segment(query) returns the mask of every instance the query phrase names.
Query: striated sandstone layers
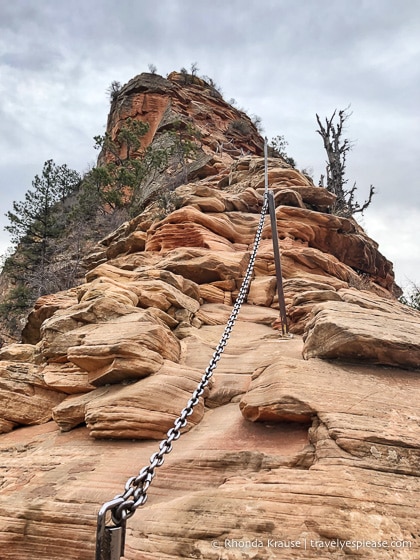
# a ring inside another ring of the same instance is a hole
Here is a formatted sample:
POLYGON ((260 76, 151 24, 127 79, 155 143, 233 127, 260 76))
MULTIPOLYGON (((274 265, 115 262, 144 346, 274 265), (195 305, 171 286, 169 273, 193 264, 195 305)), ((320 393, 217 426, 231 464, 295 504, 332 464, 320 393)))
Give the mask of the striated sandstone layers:
POLYGON ((197 175, 204 174, 213 169, 211 164, 218 162, 212 158, 217 153, 222 159, 236 157, 245 151, 261 155, 263 148, 263 142, 250 118, 242 111, 235 108, 226 102, 218 91, 211 85, 195 77, 188 78, 173 71, 166 79, 160 76, 146 73, 137 76, 128 82, 114 99, 108 119, 107 130, 114 140, 126 119, 133 118, 148 123, 149 130, 143 139, 143 145, 147 145, 158 139, 160 134, 171 128, 175 122, 192 123, 199 134, 203 151, 209 157, 202 169, 197 175), (231 125, 241 119, 242 126, 231 125))
MULTIPOLYGON (((279 159, 269 160, 269 182, 275 196, 287 309, 293 338, 282 338, 273 327, 279 315, 270 227, 267 218, 247 300, 211 381, 150 488, 148 501, 128 522, 125 559, 148 560, 191 558, 234 560, 253 559, 369 558, 414 560, 420 557, 418 505, 420 494, 420 418, 417 405, 420 391, 420 314, 399 304, 391 264, 355 221, 328 214, 333 196, 279 159)), ((96 515, 101 505, 123 491, 125 481, 143 467, 189 399, 208 364, 223 331, 247 266, 263 199, 264 165, 255 145, 248 144, 249 155, 228 157, 213 148, 208 134, 207 145, 213 163, 203 162, 196 177, 176 189, 180 208, 162 218, 156 204, 106 238, 86 260, 86 282, 70 291, 41 298, 27 321, 22 344, 9 345, 0 350, 0 560, 93 559, 96 515)), ((195 81, 187 96, 177 75, 168 80, 148 77, 147 87, 138 78, 128 84, 108 121, 112 131, 122 115, 133 116, 133 108, 159 127, 164 113, 184 111, 190 98, 190 116, 212 114, 216 139, 228 129, 226 107, 213 95, 207 106, 208 86, 195 81)))

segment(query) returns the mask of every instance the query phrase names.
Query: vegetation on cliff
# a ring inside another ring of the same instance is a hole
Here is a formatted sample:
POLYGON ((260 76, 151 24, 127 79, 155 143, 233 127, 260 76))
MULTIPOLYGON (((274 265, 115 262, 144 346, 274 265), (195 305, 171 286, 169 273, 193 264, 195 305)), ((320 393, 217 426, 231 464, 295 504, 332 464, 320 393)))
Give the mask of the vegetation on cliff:
MULTIPOLYGON (((156 68, 151 64, 151 72, 135 78, 123 86, 114 80, 108 91, 111 107, 106 133, 93 137, 99 153, 97 165, 81 176, 75 171, 49 160, 44 165, 41 175, 36 175, 24 201, 13 203, 13 210, 7 213, 13 248, 5 259, 1 282, 0 320, 13 337, 18 337, 27 314, 39 296, 67 289, 81 282, 84 274, 83 259, 98 241, 129 219, 139 214, 151 202, 158 201, 157 219, 176 208, 175 188, 189 181, 189 176, 210 163, 214 154, 232 159, 242 155, 262 152, 261 119, 248 116, 245 111, 224 101, 219 87, 208 77, 199 77, 197 63, 192 63, 190 73, 184 68, 164 78, 156 73, 156 68), (144 91, 161 94, 172 99, 174 106, 184 94, 184 106, 167 108, 157 127, 152 128, 148 117, 128 116, 126 108, 128 101, 142 95, 144 91), (208 104, 208 116, 204 115, 202 107, 194 117, 186 112, 193 90, 200 95, 198 106, 208 104)), ((338 111, 339 123, 334 125, 335 111, 324 127, 317 116, 328 159, 326 188, 336 196, 336 201, 330 209, 332 213, 349 217, 368 208, 373 194, 372 186, 368 201, 361 206, 354 199, 356 187, 346 190, 345 163, 351 142, 342 139, 343 122, 350 116, 344 111, 338 111)), ((286 153, 288 143, 283 136, 276 136, 270 143, 269 156, 280 158, 293 168, 297 162, 286 153)))
POLYGON ((8 279, 9 288, 0 305, 0 318, 7 323, 9 333, 16 338, 19 334, 25 317, 38 297, 69 288, 79 283, 83 274, 82 259, 92 243, 97 241, 129 218, 139 214, 149 202, 157 198, 162 200, 160 206, 163 211, 171 207, 171 192, 176 185, 188 180, 188 162, 192 160, 197 147, 198 134, 192 125, 184 126, 179 122, 174 123, 161 146, 142 146, 142 139, 149 129, 148 123, 127 119, 116 138, 112 139, 109 133, 94 137, 96 148, 101 150, 100 163, 82 177, 75 171, 64 165, 59 166, 51 160, 45 162, 41 175, 36 175, 23 202, 14 202, 13 209, 6 214, 10 223, 6 228, 14 245, 11 253, 5 260, 3 273, 8 279), (163 172, 172 178, 171 184, 157 192, 154 188, 155 177, 163 172), (178 174, 181 180, 174 184, 173 178, 178 174))
POLYGON ((400 302, 419 311, 420 311, 420 285, 414 282, 410 281, 409 286, 407 290, 407 293, 400 297, 400 302))
MULTIPOLYGON (((354 198, 357 190, 356 183, 349 189, 347 187, 348 179, 346 176, 346 161, 347 155, 353 146, 350 140, 342 137, 344 124, 351 115, 347 109, 339 110, 335 110, 330 118, 325 118, 325 127, 317 113, 316 117, 319 127, 317 131, 322 138, 327 157, 326 176, 326 189, 336 195, 336 201, 332 208, 332 213, 341 216, 350 217, 357 213, 363 213, 370 205, 375 191, 371 184, 368 198, 362 205, 354 198), (338 117, 338 122, 333 121, 338 117)), ((324 186, 324 176, 321 176, 320 182, 320 186, 324 186)))
POLYGON ((10 287, 0 305, 1 316, 7 319, 11 333, 15 334, 21 327, 20 320, 39 295, 63 289, 75 275, 68 263, 63 268, 51 267, 54 257, 57 253, 57 241, 61 239, 68 223, 70 210, 67 202, 78 190, 81 179, 80 174, 64 165, 58 165, 49 159, 44 165, 40 175, 36 175, 32 183, 32 189, 28 190, 23 201, 13 203, 13 211, 8 211, 6 215, 10 223, 5 229, 10 233, 14 249, 11 255, 6 258, 3 273, 8 279, 10 287))
MULTIPOLYGON (((23 201, 14 202, 13 209, 6 214, 10 224, 5 228, 11 235, 12 247, 5 257, 1 281, 0 321, 7 337, 18 338, 27 314, 39 296, 71 288, 83 280, 84 270, 82 260, 91 250, 95 243, 129 219, 139 214, 151 202, 158 201, 157 219, 176 208, 176 198, 173 193, 176 187, 186 182, 197 160, 204 164, 208 158, 201 148, 201 135, 192 118, 187 115, 174 112, 160 130, 150 138, 150 122, 129 117, 124 119, 116 132, 108 127, 105 134, 94 136, 95 148, 100 151, 97 164, 82 176, 77 172, 50 160, 46 161, 40 175, 36 175, 23 201)), ((181 74, 182 88, 196 86, 221 99, 214 82, 206 82, 197 76, 197 65, 192 65, 191 75, 184 68, 181 74)), ((113 82, 108 92, 112 102, 111 112, 115 110, 118 99, 130 98, 131 91, 125 92, 120 83, 113 82)), ((162 87, 169 89, 173 83, 155 74, 146 74, 141 77, 146 86, 153 90, 154 85, 164 82, 162 87)), ((236 119, 246 124, 249 139, 256 133, 249 118, 234 109, 236 119)), ((172 80, 179 81, 178 74, 172 80)))

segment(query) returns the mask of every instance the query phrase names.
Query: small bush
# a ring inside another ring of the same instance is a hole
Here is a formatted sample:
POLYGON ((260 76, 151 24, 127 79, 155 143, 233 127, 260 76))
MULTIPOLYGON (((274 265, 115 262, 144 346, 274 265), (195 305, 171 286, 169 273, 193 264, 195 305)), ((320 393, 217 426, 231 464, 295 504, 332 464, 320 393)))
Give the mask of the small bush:
POLYGON ((155 219, 162 220, 171 213, 178 209, 182 207, 182 200, 175 192, 171 191, 160 191, 155 197, 157 202, 158 210, 154 217, 155 219))
POLYGON ((264 129, 262 125, 262 119, 260 116, 253 114, 251 117, 252 122, 259 133, 262 134, 264 131, 264 129))
POLYGON ((238 134, 246 137, 251 135, 252 131, 252 129, 249 123, 244 119, 237 119, 232 121, 229 125, 228 129, 228 133, 234 134, 238 134))
POLYGON ((400 302, 416 310, 420 311, 420 286, 414 282, 410 282, 410 286, 407 295, 402 295, 399 299, 400 302))
POLYGON ((21 283, 10 290, 5 298, 0 305, 0 320, 6 323, 9 334, 14 337, 18 337, 22 329, 26 317, 35 300, 32 291, 21 283))
POLYGON ((278 135, 272 139, 268 147, 268 155, 272 157, 280 157, 287 163, 294 168, 296 167, 296 163, 294 159, 288 155, 286 151, 288 144, 283 135, 278 135))
POLYGON ((353 278, 353 277, 349 280, 348 285, 349 283, 349 287, 353 287, 359 290, 369 290, 370 288, 370 275, 367 273, 359 270, 355 270, 358 276, 357 279, 353 278))
POLYGON ((106 91, 106 92, 109 96, 111 103, 117 98, 122 88, 121 82, 117 81, 113 81, 106 91))

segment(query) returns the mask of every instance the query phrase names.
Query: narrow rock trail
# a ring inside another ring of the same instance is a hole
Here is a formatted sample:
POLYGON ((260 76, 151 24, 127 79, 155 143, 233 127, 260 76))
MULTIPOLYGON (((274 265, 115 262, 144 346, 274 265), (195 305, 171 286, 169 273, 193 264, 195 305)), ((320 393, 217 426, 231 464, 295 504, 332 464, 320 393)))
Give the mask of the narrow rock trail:
MULTIPOLYGON (((9 434, 0 435, 1 474, 3 482, 0 500, 0 539, 14 546, 2 547, 1 559, 52 558, 65 546, 69 558, 92 558, 96 505, 121 491, 127 478, 137 473, 157 448, 156 441, 135 441, 91 440, 86 426, 62 433, 54 421, 43 425, 23 428, 9 434), (49 532, 56 533, 59 526, 59 536, 45 549, 44 536, 49 532)), ((150 536, 145 538, 143 544, 138 542, 138 532, 142 530, 146 518, 153 522, 154 515, 164 516, 170 504, 214 491, 230 481, 245 480, 256 473, 302 461, 302 453, 308 443, 308 426, 268 424, 254 424, 245 420, 240 413, 239 401, 249 384, 252 372, 268 359, 279 355, 297 357, 302 348, 300 337, 284 340, 267 323, 278 313, 246 304, 214 375, 214 382, 207 400, 208 407, 200 424, 181 437, 157 474, 149 493, 149 502, 130 522, 127 558, 139 558, 138 554, 150 540, 150 536)), ((182 363, 203 372, 223 329, 222 325, 204 325, 199 329, 193 329, 182 342, 182 363)), ((209 304, 205 310, 210 315, 216 306, 209 304)))
MULTIPOLYGON (((189 557, 205 560, 339 560, 343 559, 416 560, 420 559, 420 417, 418 407, 420 388, 420 313, 400 304, 392 266, 355 220, 330 214, 334 196, 279 158, 268 158, 268 183, 274 194, 286 308, 293 338, 282 338, 272 325, 279 315, 271 227, 266 219, 248 296, 210 383, 149 487, 148 500, 128 521, 125 560, 176 560, 189 557)), ((129 82, 112 105, 107 130, 115 137, 126 118, 143 118, 149 123, 152 142, 162 142, 171 121, 193 122, 202 136, 199 158, 188 167, 188 182, 174 189, 176 209, 161 217, 158 200, 102 240, 85 259, 87 281, 65 292, 40 297, 22 334, 24 344, 11 344, 0 349, 0 560, 90 560, 94 559, 97 512, 103 503, 124 492, 124 483, 146 466, 198 385, 223 333, 249 263, 265 190, 263 142, 251 125, 249 136, 233 134, 230 124, 243 116, 220 100, 207 84, 141 75, 129 82), (238 149, 233 156, 219 148, 233 142, 238 149)), ((156 194, 169 185, 164 174, 155 182, 156 194)))
MULTIPOLYGON (((419 436, 415 397, 416 376, 408 371, 302 359, 302 337, 283 339, 269 325, 278 312, 245 304, 217 369, 201 421, 175 443, 150 488, 148 501, 128 522, 126 559, 222 558, 227 560, 244 558, 244 546, 249 558, 341 558, 358 552, 350 542, 344 552, 330 542, 349 540, 349 531, 361 541, 383 541, 392 533, 398 545, 385 549, 363 548, 363 558, 414 559, 419 527, 411 512, 420 494, 419 479, 415 475, 419 462, 419 436), (250 422, 243 417, 242 412, 259 410, 261 422, 250 422), (284 423, 290 416, 292 408, 298 421, 284 423)), ((85 426, 61 434, 54 421, 40 426, 26 427, 0 437, 2 484, 0 498, 0 536, 2 560, 54 559, 65 549, 70 559, 89 560, 93 555, 96 506, 121 492, 127 478, 136 474, 158 447, 157 441, 92 440, 85 426), (53 536, 45 547, 46 534, 53 536)), ((201 311, 202 328, 191 327, 181 342, 181 364, 203 372, 223 330, 223 309, 220 304, 206 304, 201 311)))

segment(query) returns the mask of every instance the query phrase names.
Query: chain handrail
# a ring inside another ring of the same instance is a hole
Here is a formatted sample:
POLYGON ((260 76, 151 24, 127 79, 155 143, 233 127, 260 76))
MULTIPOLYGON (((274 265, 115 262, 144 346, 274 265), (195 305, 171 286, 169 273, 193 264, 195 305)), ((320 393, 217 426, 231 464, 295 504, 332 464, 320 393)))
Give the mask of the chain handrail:
POLYGON ((98 514, 96 549, 96 560, 118 560, 124 555, 125 529, 126 520, 134 514, 137 508, 145 504, 147 497, 147 492, 155 475, 155 470, 164 463, 164 456, 172 451, 172 443, 180 437, 182 428, 186 426, 188 417, 193 413, 194 409, 208 384, 228 341, 241 307, 247 296, 264 225, 266 215, 268 211, 268 187, 266 183, 260 218, 255 237, 252 251, 243 282, 221 338, 200 382, 179 417, 174 421, 174 425, 167 433, 167 437, 160 442, 158 451, 151 456, 148 465, 142 468, 137 476, 130 477, 125 484, 125 492, 103 505, 98 514), (113 525, 106 526, 106 516, 110 512, 113 525))
POLYGON ((193 414, 194 409, 208 384, 219 361, 229 339, 241 307, 247 296, 264 225, 266 214, 270 213, 272 228, 274 255, 276 263, 277 283, 283 335, 287 334, 287 323, 283 289, 281 279, 280 253, 278 244, 274 196, 272 192, 268 190, 268 173, 267 138, 265 138, 264 150, 265 166, 265 184, 263 204, 250 258, 242 284, 221 338, 218 344, 206 370, 191 397, 172 427, 167 433, 167 437, 160 442, 158 451, 151 455, 148 465, 142 468, 137 476, 130 477, 126 482, 123 493, 118 495, 112 500, 103 504, 98 514, 97 525, 96 552, 96 560, 119 560, 124 554, 126 522, 140 506, 144 505, 147 500, 147 492, 155 476, 156 469, 164 463, 164 456, 172 451, 173 444, 181 435, 181 431, 187 424, 187 418, 193 414), (110 517, 113 525, 106 525, 106 516, 110 517))

